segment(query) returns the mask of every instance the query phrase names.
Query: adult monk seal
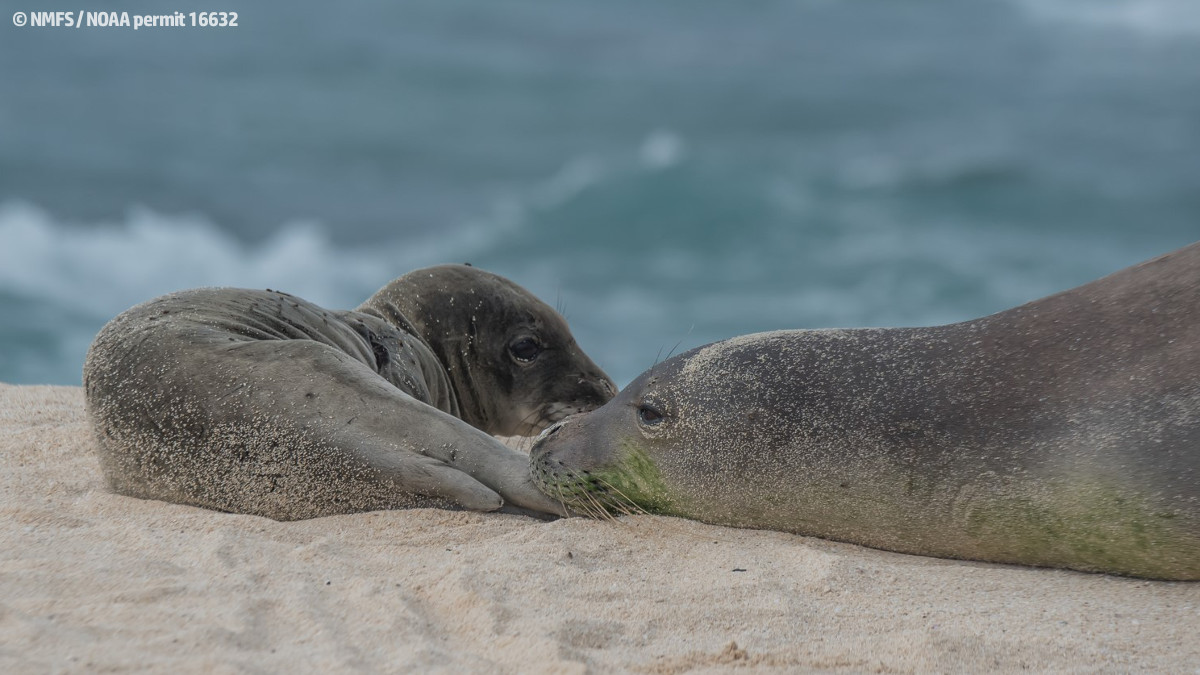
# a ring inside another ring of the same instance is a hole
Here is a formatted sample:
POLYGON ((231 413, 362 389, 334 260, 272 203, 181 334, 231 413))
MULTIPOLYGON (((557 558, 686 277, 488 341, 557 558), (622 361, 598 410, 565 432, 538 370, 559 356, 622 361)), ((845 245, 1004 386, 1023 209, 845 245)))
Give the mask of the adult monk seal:
POLYGON ((936 327, 768 332, 718 342, 665 361, 639 377, 606 406, 543 431, 531 455, 532 469, 544 492, 583 512, 642 510, 726 525, 781 530, 920 555, 1079 569, 1161 579, 1200 580, 1200 243, 1074 289, 978 320, 936 327))
POLYGON ((100 463, 110 486, 118 493, 286 520, 358 511, 421 505, 453 505, 482 511, 508 507, 555 513, 560 505, 542 496, 528 479, 528 459, 488 434, 533 434, 567 414, 596 408, 616 392, 609 378, 579 349, 561 316, 510 280, 467 266, 450 265, 418 270, 392 281, 354 311, 327 310, 286 293, 237 289, 198 289, 166 295, 130 309, 104 326, 91 346, 84 365, 87 411, 98 442, 100 463))

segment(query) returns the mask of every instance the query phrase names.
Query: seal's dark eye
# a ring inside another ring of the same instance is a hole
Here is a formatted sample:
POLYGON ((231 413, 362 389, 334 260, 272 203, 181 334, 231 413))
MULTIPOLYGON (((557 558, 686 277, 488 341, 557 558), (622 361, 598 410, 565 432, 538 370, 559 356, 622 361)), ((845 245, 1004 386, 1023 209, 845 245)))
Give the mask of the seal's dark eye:
POLYGON ((664 417, 660 411, 646 403, 638 407, 638 416, 640 421, 645 425, 653 426, 661 423, 664 417))
POLYGON ((510 345, 509 350, 512 356, 519 361, 526 362, 530 362, 536 359, 543 349, 534 339, 529 337, 519 339, 510 345))

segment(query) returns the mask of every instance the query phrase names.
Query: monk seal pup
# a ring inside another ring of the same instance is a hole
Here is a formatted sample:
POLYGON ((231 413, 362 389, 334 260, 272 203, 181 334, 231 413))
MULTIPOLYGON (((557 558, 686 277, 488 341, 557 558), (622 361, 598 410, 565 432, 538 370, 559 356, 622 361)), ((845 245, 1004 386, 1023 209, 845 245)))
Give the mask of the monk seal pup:
POLYGON ((560 506, 539 493, 528 478, 528 457, 502 445, 489 434, 533 434, 569 413, 594 409, 616 393, 612 382, 579 348, 560 315, 510 280, 467 266, 449 265, 415 271, 391 282, 354 311, 328 310, 283 292, 236 289, 197 289, 167 295, 130 309, 104 326, 91 346, 84 365, 87 412, 98 443, 101 466, 111 488, 121 494, 288 520, 367 510, 429 505, 559 512, 560 506))
POLYGON ((778 331, 733 338, 678 355, 641 375, 606 406, 543 431, 531 454, 532 471, 545 493, 582 512, 643 510, 724 525, 780 530, 919 555, 1078 569, 1159 579, 1200 580, 1200 243, 1074 289, 978 320, 930 328, 778 331))

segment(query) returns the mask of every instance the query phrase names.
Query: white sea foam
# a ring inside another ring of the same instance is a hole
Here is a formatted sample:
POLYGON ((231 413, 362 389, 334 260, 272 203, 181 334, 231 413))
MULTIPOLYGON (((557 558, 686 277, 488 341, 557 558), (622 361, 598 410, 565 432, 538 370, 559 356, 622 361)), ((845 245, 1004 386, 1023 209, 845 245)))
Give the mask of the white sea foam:
POLYGON ((664 169, 676 165, 684 158, 685 146, 681 137, 672 131, 659 129, 653 132, 646 137, 639 150, 640 161, 646 168, 655 169, 664 169))
POLYGON ((570 201, 586 189, 604 179, 610 170, 598 160, 588 157, 579 157, 566 162, 559 171, 533 189, 529 198, 532 205, 544 209, 555 208, 570 201))
POLYGON ((379 249, 338 248, 319 224, 298 222, 284 225, 266 240, 256 244, 244 243, 200 215, 162 215, 145 208, 132 208, 123 221, 84 224, 59 222, 41 208, 20 201, 0 204, 0 291, 28 299, 52 302, 87 316, 109 317, 135 303, 177 289, 205 286, 277 287, 328 306, 353 306, 386 281, 437 253, 430 244, 379 249))
POLYGON ((1153 38, 1177 38, 1200 39, 1200 3, 1195 0, 1014 0, 1017 6, 1034 19, 1059 24, 1096 28, 1122 30, 1153 38))

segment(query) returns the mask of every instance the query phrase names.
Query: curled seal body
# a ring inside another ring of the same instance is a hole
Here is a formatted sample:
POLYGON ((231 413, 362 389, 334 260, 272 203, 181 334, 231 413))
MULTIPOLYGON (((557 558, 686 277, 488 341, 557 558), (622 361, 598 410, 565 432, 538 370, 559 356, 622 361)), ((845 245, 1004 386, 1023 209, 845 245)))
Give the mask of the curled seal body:
POLYGON ((612 381, 580 350, 562 317, 527 291, 502 277, 461 264, 418 270, 393 281, 353 311, 329 310, 283 292, 225 288, 185 290, 143 303, 114 318, 95 338, 83 367, 88 414, 97 442, 101 466, 112 489, 123 494, 287 520, 367 510, 427 505, 558 513, 562 506, 538 492, 528 478, 527 457, 502 445, 492 435, 531 435, 569 414, 596 408, 614 395, 612 381))

